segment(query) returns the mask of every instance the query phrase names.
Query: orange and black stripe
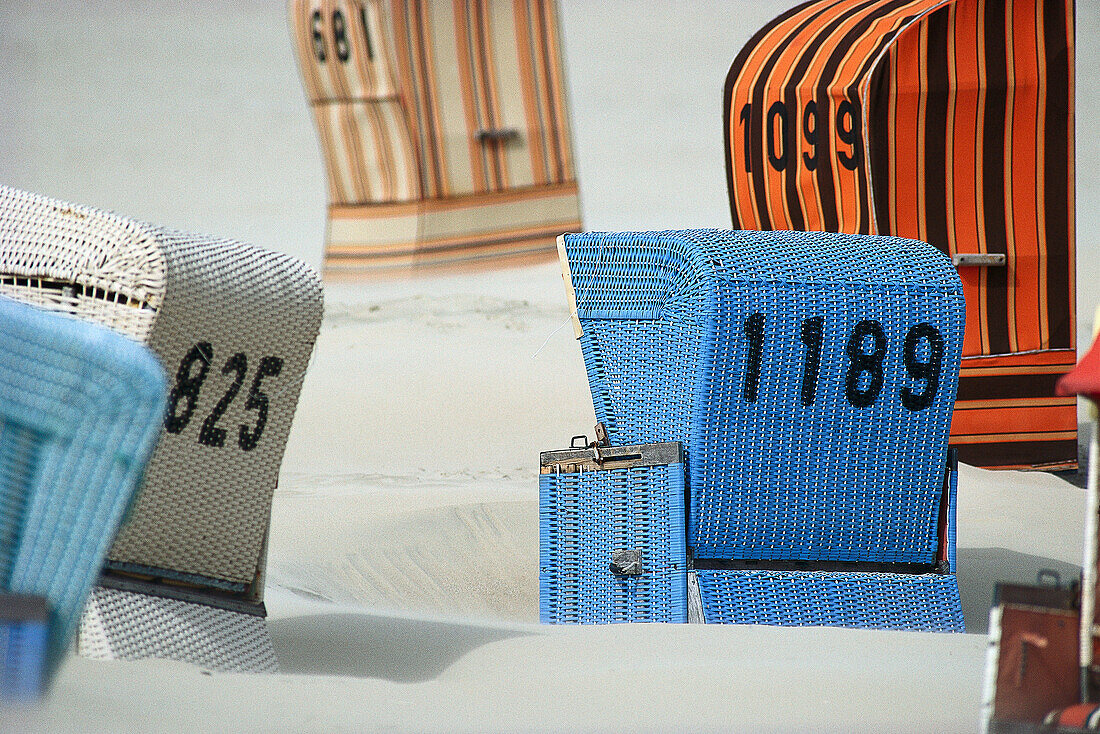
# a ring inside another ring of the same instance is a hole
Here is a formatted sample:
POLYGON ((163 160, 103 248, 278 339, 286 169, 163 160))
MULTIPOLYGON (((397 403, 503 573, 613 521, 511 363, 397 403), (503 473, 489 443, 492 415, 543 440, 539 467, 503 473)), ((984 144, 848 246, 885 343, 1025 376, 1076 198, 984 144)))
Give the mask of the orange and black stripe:
MULTIPOLYGON (((1010 355, 1021 368, 1042 363, 1037 356, 1053 350, 1062 356, 1042 367, 1055 377, 1069 367, 1063 356, 1074 349, 1073 114, 1073 0, 814 0, 787 11, 759 30, 735 58, 725 84, 724 129, 732 221, 735 228, 798 229, 890 234, 926 240, 947 253, 1004 254, 1006 267, 960 267, 968 309, 963 356, 1010 355)), ((1072 404, 1034 406, 1056 430, 1034 432, 1051 435, 1035 439, 999 428, 997 421, 1017 421, 1010 409, 972 401, 956 435, 976 445, 975 434, 958 432, 983 410, 988 420, 987 437, 1012 436, 1000 442, 1017 450, 1015 464, 1044 463, 1057 453, 1070 464, 1077 450, 1069 450, 1072 404)), ((1021 374, 1015 382, 1021 400, 1047 400, 1054 394, 1032 395, 1051 386, 1021 374)), ((980 380, 963 365, 960 395, 1001 384, 980 380)), ((999 466, 1007 453, 986 442, 991 463, 999 466)))

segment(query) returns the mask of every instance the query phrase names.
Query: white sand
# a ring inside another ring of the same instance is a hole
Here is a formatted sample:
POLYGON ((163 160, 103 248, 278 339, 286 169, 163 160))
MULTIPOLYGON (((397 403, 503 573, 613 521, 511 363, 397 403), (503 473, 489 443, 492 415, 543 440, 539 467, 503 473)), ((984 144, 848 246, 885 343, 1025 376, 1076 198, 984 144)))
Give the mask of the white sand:
MULTIPOLYGON (((284 673, 273 676, 215 674, 172 662, 104 663, 72 658, 65 664, 47 701, 38 709, 0 712, 0 731, 482 731, 486 730, 967 732, 977 729, 988 607, 995 580, 1032 581, 1041 567, 1072 577, 1080 562, 1082 491, 1051 475, 962 469, 959 494, 959 577, 969 635, 941 635, 843 630, 661 625, 555 628, 537 626, 537 453, 590 430, 594 420, 579 350, 571 334, 555 265, 516 270, 327 287, 327 315, 292 433, 273 512, 267 596, 269 624, 284 673)), ((0 16, 0 131, 0 181, 177 226, 235 236, 319 262, 324 203, 319 155, 290 52, 282 3, 210 2, 172 10, 147 0, 130 9, 75 1, 57 4, 5 3, 0 16)), ((627 3, 566 1, 564 20, 586 224, 594 229, 729 225, 721 157, 721 87, 729 62, 751 32, 790 2, 670 3, 646 12, 627 3)), ((1080 314, 1092 317, 1100 255, 1086 234, 1100 207, 1096 42, 1079 48, 1078 106, 1080 314)), ((1095 40, 1100 10, 1079 2, 1079 33, 1095 40)))
POLYGON ((329 288, 329 311, 292 435, 274 508, 267 594, 269 625, 284 673, 274 676, 214 674, 177 663, 67 661, 45 706, 1 721, 35 731, 367 731, 591 730, 604 731, 972 731, 977 725, 988 607, 995 579, 1031 581, 1040 567, 1075 574, 1080 552, 1082 491, 1047 474, 995 473, 963 466, 959 495, 959 573, 968 628, 976 634, 948 635, 843 630, 656 625, 548 629, 537 625, 537 450, 564 445, 571 432, 587 430, 592 420, 580 354, 565 321, 555 265, 478 275, 329 288))

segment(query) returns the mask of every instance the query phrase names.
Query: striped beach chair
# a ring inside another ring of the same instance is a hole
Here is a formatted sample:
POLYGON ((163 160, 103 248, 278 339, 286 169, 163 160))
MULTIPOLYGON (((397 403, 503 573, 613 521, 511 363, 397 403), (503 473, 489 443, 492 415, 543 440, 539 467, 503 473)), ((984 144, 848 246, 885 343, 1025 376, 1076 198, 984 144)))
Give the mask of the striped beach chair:
POLYGON ((107 326, 151 348, 169 377, 168 402, 160 436, 131 518, 108 551, 105 571, 90 600, 78 643, 82 654, 97 658, 168 657, 222 670, 271 671, 277 664, 264 621, 263 580, 272 499, 297 400, 322 317, 322 285, 314 269, 295 258, 235 241, 173 231, 88 207, 0 186, 0 294, 107 326))
MULTIPOLYGON (((677 441, 684 447, 686 566, 671 583, 687 587, 687 602, 654 621, 694 621, 961 631, 963 623, 954 566, 955 478, 947 441, 957 381, 964 317, 961 286, 949 259, 927 244, 898 238, 817 233, 692 230, 671 232, 565 235, 559 243, 577 333, 588 373, 595 410, 612 447, 677 441)), ((661 512, 679 489, 665 478, 648 489, 665 504, 638 505, 580 530, 579 555, 595 553, 597 566, 612 561, 597 545, 648 515, 661 512)), ((598 483, 599 472, 589 471, 572 492, 599 492, 610 505, 616 492, 637 493, 628 481, 598 483)), ((666 571, 646 566, 645 558, 667 554, 665 535, 654 534, 640 543, 642 574, 666 571)))
POLYGON ((1075 289, 1075 3, 1071 0, 1016 2, 1012 0, 817 0, 799 3, 763 26, 738 53, 727 74, 723 98, 727 180, 733 228, 823 231, 890 235, 925 240, 952 258, 959 272, 968 309, 951 441, 965 463, 988 467, 1074 468, 1078 458, 1076 401, 1054 393, 1055 381, 1073 368, 1076 358, 1075 289))
POLYGON ((304 88, 314 116, 326 170, 329 206, 325 254, 326 273, 345 274, 413 269, 428 266, 553 259, 555 236, 579 229, 581 217, 557 2, 550 0, 427 2, 420 0, 288 0, 289 17, 304 88))
POLYGON ((2 644, 0 694, 9 699, 34 698, 46 676, 57 667, 78 626, 83 607, 140 482, 162 424, 166 390, 164 370, 148 348, 109 330, 0 297, 0 588, 0 640, 2 644))

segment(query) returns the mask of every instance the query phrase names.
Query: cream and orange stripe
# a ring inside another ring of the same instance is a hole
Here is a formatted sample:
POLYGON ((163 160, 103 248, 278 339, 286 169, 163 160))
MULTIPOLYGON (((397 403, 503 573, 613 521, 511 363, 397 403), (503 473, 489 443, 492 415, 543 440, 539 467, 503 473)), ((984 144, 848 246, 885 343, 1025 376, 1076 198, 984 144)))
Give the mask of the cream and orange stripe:
POLYGON ((580 227, 556 3, 545 0, 292 0, 295 46, 320 135, 330 198, 329 261, 366 267, 373 259, 380 265, 405 257, 415 262, 508 255, 509 241, 514 252, 528 253, 541 248, 552 254, 554 235, 580 227), (495 197, 493 215, 476 197, 495 197), (388 208, 410 206, 413 214, 384 213, 388 208), (369 222, 368 230, 348 225, 356 221, 369 222))

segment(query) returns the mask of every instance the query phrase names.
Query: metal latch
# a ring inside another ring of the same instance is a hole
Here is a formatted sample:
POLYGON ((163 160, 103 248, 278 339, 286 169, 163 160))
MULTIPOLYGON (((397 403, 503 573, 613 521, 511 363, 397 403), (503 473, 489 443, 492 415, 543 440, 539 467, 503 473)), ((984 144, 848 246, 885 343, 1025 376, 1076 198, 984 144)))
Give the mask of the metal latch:
POLYGON ((575 472, 655 466, 684 462, 681 444, 674 442, 621 446, 611 446, 605 426, 599 424, 596 428, 597 440, 590 442, 585 435, 574 436, 569 449, 547 451, 540 454, 540 472, 544 474, 559 472, 571 473, 575 472))
POLYGON ((642 548, 635 548, 633 549, 624 549, 612 551, 610 569, 612 573, 622 576, 635 576, 642 575, 642 548))

